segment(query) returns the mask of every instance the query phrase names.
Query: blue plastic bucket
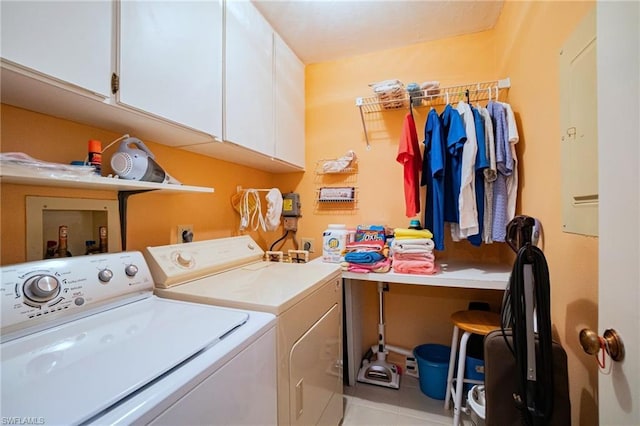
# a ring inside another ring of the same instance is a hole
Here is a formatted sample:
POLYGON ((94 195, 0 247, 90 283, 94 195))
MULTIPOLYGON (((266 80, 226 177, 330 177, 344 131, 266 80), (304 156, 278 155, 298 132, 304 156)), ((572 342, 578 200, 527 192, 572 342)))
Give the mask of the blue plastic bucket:
POLYGON ((445 400, 448 367, 451 350, 450 347, 438 344, 424 344, 414 348, 413 353, 417 361, 419 374, 419 382, 421 391, 426 395, 434 399, 445 400))
MULTIPOLYGON (((479 380, 484 381, 484 361, 473 357, 467 356, 465 362, 465 379, 479 380)), ((465 383, 464 387, 465 393, 469 391, 472 388, 473 384, 465 383)))

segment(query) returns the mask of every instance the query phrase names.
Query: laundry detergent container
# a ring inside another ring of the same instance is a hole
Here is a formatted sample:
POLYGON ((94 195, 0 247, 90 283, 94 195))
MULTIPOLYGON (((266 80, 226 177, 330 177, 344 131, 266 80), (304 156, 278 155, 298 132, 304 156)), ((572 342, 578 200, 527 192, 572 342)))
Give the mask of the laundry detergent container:
POLYGON ((445 400, 448 367, 451 350, 450 347, 438 344, 424 344, 416 347, 413 352, 418 365, 420 390, 426 395, 434 399, 445 400))

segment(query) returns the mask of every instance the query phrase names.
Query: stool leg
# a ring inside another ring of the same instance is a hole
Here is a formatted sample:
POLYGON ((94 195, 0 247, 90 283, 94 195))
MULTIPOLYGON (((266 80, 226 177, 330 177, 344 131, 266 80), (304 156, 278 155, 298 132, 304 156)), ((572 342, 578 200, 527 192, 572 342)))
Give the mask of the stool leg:
POLYGON ((453 375, 453 371, 455 367, 455 360, 457 349, 458 340, 459 334, 459 328, 454 325, 451 347, 451 351, 448 370, 447 383, 446 391, 445 396, 444 408, 448 410, 450 407, 450 403, 452 388, 453 375))
POLYGON ((471 334, 470 332, 464 332, 460 341, 460 347, 458 361, 458 366, 456 378, 456 388, 454 398, 454 416, 453 425, 458 426, 460 421, 460 417, 462 409, 463 390, 466 355, 467 342, 471 334))

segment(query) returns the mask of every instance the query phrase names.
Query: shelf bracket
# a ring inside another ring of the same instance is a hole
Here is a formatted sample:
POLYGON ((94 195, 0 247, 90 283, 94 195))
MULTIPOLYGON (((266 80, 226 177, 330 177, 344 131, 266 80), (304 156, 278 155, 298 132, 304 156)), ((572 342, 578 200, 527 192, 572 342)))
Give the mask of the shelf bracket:
POLYGON ((358 106, 359 110, 365 138, 367 151, 371 150, 370 149, 370 145, 367 132, 366 124, 362 108, 363 104, 363 97, 362 99, 361 97, 356 99, 356 105, 358 106))
POLYGON ((126 252, 126 242, 127 220, 127 203, 129 196, 140 193, 144 193, 146 192, 153 191, 156 189, 147 189, 143 190, 118 191, 119 213, 120 222, 121 242, 121 250, 126 252))

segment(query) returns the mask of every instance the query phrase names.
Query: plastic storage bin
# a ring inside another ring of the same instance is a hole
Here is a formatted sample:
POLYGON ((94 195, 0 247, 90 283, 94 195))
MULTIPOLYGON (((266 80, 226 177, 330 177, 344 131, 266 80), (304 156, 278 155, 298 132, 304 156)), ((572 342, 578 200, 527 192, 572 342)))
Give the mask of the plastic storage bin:
MULTIPOLYGON (((484 381, 484 361, 473 357, 467 356, 465 363, 465 379, 477 380, 484 381)), ((464 388, 464 393, 468 392, 472 388, 473 384, 469 383, 465 383, 464 388)))
POLYGON ((440 400, 445 400, 448 367, 451 350, 450 347, 438 344, 426 344, 415 347, 413 352, 418 364, 420 390, 426 395, 432 398, 440 400))

